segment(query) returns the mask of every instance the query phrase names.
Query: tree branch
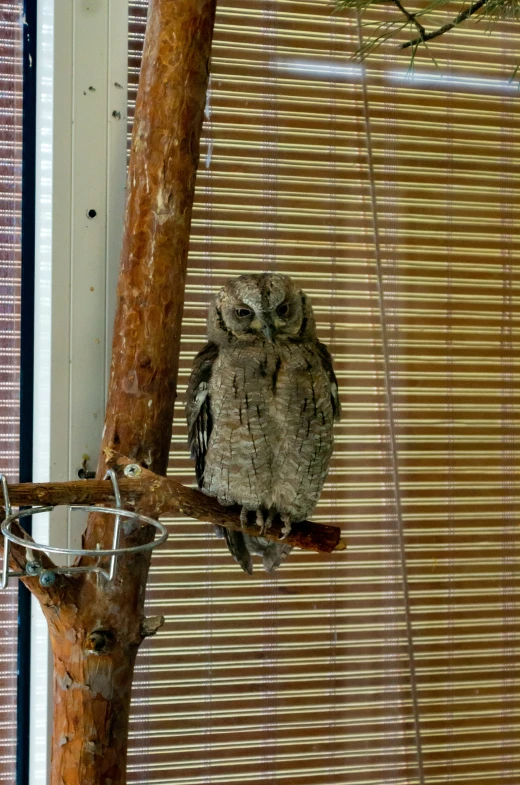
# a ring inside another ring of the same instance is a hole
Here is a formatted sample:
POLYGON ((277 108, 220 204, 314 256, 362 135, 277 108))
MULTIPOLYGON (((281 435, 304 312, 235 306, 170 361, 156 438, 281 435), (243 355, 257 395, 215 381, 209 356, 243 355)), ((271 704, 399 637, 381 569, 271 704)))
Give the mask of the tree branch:
MULTIPOLYGON (((427 33, 421 34, 421 37, 415 39, 402 44, 400 48, 403 49, 409 48, 434 39, 447 32, 456 26, 460 24, 470 17, 483 7, 489 0, 478 0, 462 12, 449 23, 434 31, 427 33)), ((397 5, 398 0, 392 0, 397 5)))
POLYGON ((420 42, 424 41, 427 34, 425 29, 422 25, 417 19, 415 14, 409 12, 402 4, 399 0, 391 0, 401 12, 405 16, 409 22, 415 26, 418 31, 420 35, 420 42))
MULTIPOLYGON (((47 606, 54 606, 62 602, 72 586, 69 576, 58 574, 56 582, 50 586, 41 586, 38 576, 21 576, 20 578, 35 597, 37 597, 41 604, 47 606)), ((10 557, 9 567, 14 571, 25 571, 29 559, 27 550, 21 545, 11 542, 9 551, 10 557)), ((28 542, 28 549, 34 541, 16 520, 11 527, 12 533, 28 542)), ((38 552, 38 560, 46 571, 57 568, 55 564, 44 552, 38 552)), ((13 501, 14 506, 30 506, 31 502, 26 503, 13 501)), ((0 520, 5 519, 5 511, 1 508, 0 515, 0 520)), ((0 533, 0 546, 4 545, 4 536, 0 533)))
MULTIPOLYGON (((240 509, 236 507, 223 507, 213 498, 207 496, 200 491, 185 486, 170 477, 162 477, 142 468, 140 476, 130 479, 122 477, 118 482, 122 498, 127 506, 147 514, 180 514, 195 518, 209 524, 219 525, 230 529, 241 530, 240 509)), ((58 483, 35 484, 31 483, 11 485, 9 489, 12 504, 27 506, 37 503, 46 505, 73 504, 85 504, 89 505, 114 501, 112 484, 108 481, 89 480, 58 483)), ((302 549, 325 552, 344 549, 346 544, 341 540, 339 527, 307 521, 293 524, 293 528, 285 543, 302 549)), ((282 523, 278 517, 269 532, 265 536, 269 539, 278 541, 281 537, 282 523)), ((115 454, 109 462, 121 473, 126 465, 133 462, 115 454)), ((258 528, 252 522, 244 530, 247 534, 258 535, 258 528)))

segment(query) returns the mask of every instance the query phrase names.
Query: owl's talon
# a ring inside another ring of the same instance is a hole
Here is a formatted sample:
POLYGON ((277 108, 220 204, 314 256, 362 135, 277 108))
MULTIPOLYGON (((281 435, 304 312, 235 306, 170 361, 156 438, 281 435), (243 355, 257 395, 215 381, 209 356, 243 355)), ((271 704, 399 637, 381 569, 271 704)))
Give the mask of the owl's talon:
POLYGON ((248 510, 244 507, 242 507, 240 513, 240 521, 241 527, 242 529, 247 528, 248 524, 248 510))
POLYGON ((260 534, 264 534, 265 530, 265 525, 264 516, 262 511, 259 507, 256 511, 256 524, 259 528, 260 530, 260 534))
POLYGON ((267 533, 272 526, 275 515, 276 514, 274 510, 270 510, 267 519, 264 521, 262 533, 263 534, 267 533))
POLYGON ((281 535, 280 540, 285 540, 291 532, 292 528, 292 524, 289 516, 281 516, 283 524, 284 524, 281 531, 282 537, 281 535))

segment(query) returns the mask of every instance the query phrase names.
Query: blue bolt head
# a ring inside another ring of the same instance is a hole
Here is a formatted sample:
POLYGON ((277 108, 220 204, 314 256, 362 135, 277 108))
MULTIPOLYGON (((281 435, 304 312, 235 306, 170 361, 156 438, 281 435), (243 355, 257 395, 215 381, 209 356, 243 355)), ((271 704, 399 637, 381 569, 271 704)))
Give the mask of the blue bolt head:
POLYGON ((31 561, 26 564, 26 574, 29 576, 35 576, 40 573, 42 568, 40 563, 36 561, 31 561))
POLYGON ((46 570, 41 572, 39 579, 39 581, 42 587, 48 587, 54 584, 56 580, 56 574, 51 570, 46 570))

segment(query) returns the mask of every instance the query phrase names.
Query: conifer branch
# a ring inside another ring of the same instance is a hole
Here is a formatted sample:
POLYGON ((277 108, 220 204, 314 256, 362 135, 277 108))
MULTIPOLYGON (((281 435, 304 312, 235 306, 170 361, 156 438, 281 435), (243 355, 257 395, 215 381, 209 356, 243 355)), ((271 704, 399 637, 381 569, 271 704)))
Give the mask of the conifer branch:
MULTIPOLYGON (((397 18, 385 18, 378 21, 362 22, 362 27, 375 30, 373 35, 367 36, 355 53, 354 59, 363 60, 384 43, 397 36, 405 29, 414 28, 418 35, 398 45, 401 50, 412 49, 412 66, 417 49, 421 46, 427 47, 428 42, 434 40, 463 24, 473 16, 477 20, 485 18, 492 25, 499 21, 520 22, 520 0, 476 0, 469 5, 464 3, 460 13, 436 29, 428 31, 423 21, 431 13, 449 9, 447 0, 431 0, 424 6, 415 11, 411 10, 403 5, 403 0, 335 0, 337 10, 355 12, 361 20, 366 13, 378 7, 393 5, 398 13, 397 18)), ((516 77, 520 67, 516 67, 512 79, 516 77)))
MULTIPOLYGON (((467 8, 451 21, 434 31, 427 33, 423 30, 420 37, 416 38, 401 45, 400 49, 405 49, 434 39, 453 29, 456 26, 461 24, 478 11, 489 1, 487 0, 478 0, 467 8)), ((400 0, 393 0, 397 4, 400 0)))

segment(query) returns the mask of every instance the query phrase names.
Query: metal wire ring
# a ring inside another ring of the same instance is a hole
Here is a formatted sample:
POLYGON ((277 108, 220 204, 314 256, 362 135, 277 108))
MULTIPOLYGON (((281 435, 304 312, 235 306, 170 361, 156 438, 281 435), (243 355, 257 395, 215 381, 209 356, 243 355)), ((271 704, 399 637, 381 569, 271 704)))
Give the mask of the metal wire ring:
POLYGON ((53 506, 30 508, 8 516, 1 525, 2 534, 10 541, 30 550, 48 553, 54 553, 73 556, 89 556, 94 557, 115 556, 144 551, 153 549, 164 543, 169 535, 163 524, 147 516, 117 508, 77 505, 70 505, 68 509, 94 513, 104 513, 151 525, 162 534, 158 539, 140 545, 120 548, 99 550, 89 549, 72 549, 40 544, 17 537, 10 530, 11 524, 16 520, 36 514, 53 510, 53 506))
POLYGON ((92 513, 103 513, 115 516, 113 540, 113 549, 75 549, 44 545, 18 537, 11 532, 11 526, 14 521, 40 513, 52 511, 54 506, 31 507, 13 514, 9 496, 8 485, 5 475, 0 475, 0 479, 3 492, 6 517, 1 526, 0 530, 4 536, 4 555, 0 588, 5 589, 10 577, 19 577, 30 574, 29 570, 9 572, 9 548, 11 542, 18 544, 29 552, 55 553, 67 556, 83 556, 94 557, 98 561, 97 566, 87 567, 76 566, 66 567, 54 567, 48 570, 37 569, 34 574, 40 574, 40 584, 51 585, 50 577, 54 583, 56 574, 75 574, 87 572, 95 572, 103 575, 110 583, 114 578, 118 556, 152 550, 164 543, 169 535, 163 524, 147 516, 123 509, 117 478, 114 470, 110 469, 105 476, 112 480, 116 508, 87 505, 67 505, 68 509, 92 513), (121 518, 153 526, 161 534, 158 539, 140 545, 118 548, 121 526, 121 518), (99 557, 110 556, 110 563, 108 573, 99 566, 99 557))

